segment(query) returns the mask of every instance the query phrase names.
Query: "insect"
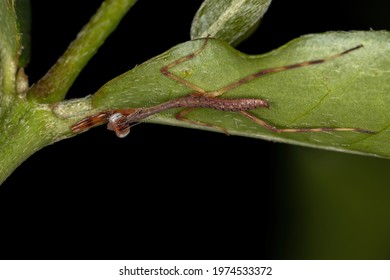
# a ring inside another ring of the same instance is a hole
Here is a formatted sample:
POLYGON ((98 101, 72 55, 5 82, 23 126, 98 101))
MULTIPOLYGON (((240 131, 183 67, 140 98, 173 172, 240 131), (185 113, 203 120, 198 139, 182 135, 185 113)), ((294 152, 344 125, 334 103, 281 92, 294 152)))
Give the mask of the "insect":
POLYGON ((177 98, 154 106, 142 108, 134 108, 104 111, 83 119, 72 126, 71 129, 73 133, 78 133, 108 122, 107 128, 114 131, 118 137, 124 137, 129 134, 131 125, 146 119, 151 116, 172 108, 186 108, 175 115, 176 119, 199 125, 216 127, 228 134, 226 130, 220 127, 186 118, 186 115, 196 108, 213 108, 211 109, 233 112, 237 112, 261 126, 275 133, 314 132, 341 131, 352 131, 362 133, 373 134, 374 132, 369 130, 358 128, 327 127, 309 128, 278 128, 248 112, 249 111, 258 108, 268 108, 269 104, 267 100, 256 98, 237 98, 233 99, 221 98, 219 97, 229 91, 251 81, 267 74, 280 72, 288 70, 323 63, 338 58, 362 47, 362 45, 359 45, 334 55, 319 59, 306 61, 285 66, 263 69, 238 80, 221 88, 214 91, 207 91, 189 81, 182 78, 170 71, 170 69, 184 62, 193 58, 205 49, 209 38, 205 38, 201 47, 197 50, 179 59, 174 61, 160 69, 161 73, 167 77, 187 87, 193 91, 187 96, 177 98))
POLYGON ((245 111, 255 109, 260 107, 269 108, 269 103, 265 100, 253 98, 223 99, 207 96, 197 93, 193 93, 193 94, 171 100, 152 107, 105 111, 84 119, 72 126, 72 131, 76 133, 97 125, 99 125, 108 121, 108 129, 116 132, 117 136, 122 138, 128 135, 130 131, 130 124, 138 122, 143 120, 150 116, 169 109, 182 107, 193 108, 211 108, 224 111, 237 112, 245 111))

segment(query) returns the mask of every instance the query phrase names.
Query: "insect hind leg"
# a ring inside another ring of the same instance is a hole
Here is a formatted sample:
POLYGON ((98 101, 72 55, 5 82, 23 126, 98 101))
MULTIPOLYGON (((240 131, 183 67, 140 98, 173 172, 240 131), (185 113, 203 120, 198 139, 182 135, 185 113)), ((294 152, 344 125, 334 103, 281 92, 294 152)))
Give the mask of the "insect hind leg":
POLYGON ((341 132, 339 131, 348 132, 348 131, 368 134, 375 134, 375 132, 373 131, 368 130, 359 128, 345 128, 339 127, 333 128, 329 127, 307 128, 278 128, 246 111, 243 111, 239 113, 244 116, 259 125, 275 133, 291 133, 314 132, 341 132))
POLYGON ((221 130, 224 134, 229 135, 229 132, 224 128, 218 126, 203 122, 195 120, 192 120, 186 117, 188 114, 192 112, 195 108, 188 108, 183 110, 182 110, 175 115, 175 118, 180 121, 183 121, 188 123, 197 125, 202 126, 215 128, 221 130))

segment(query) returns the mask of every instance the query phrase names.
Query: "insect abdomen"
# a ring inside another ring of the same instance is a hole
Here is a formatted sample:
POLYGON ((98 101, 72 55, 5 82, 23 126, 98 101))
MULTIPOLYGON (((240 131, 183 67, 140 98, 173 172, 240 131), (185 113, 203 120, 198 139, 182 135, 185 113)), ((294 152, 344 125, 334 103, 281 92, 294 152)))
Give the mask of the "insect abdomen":
POLYGON ((245 98, 227 99, 211 97, 203 96, 195 96, 192 95, 179 98, 174 102, 175 107, 200 108, 210 108, 218 110, 235 112, 242 111, 252 110, 261 107, 268 108, 269 105, 267 101, 265 100, 253 98, 245 98))

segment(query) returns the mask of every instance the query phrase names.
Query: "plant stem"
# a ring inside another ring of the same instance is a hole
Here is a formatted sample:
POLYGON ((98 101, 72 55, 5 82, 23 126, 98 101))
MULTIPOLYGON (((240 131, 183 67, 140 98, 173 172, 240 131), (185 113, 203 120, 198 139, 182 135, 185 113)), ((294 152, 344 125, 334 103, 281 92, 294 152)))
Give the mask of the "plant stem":
POLYGON ((50 133, 54 134, 54 133, 45 128, 45 122, 52 115, 49 110, 37 110, 34 108, 32 103, 20 100, 14 100, 11 106, 6 107, 4 112, 1 116, 0 153, 0 184, 10 175, 12 171, 37 150, 50 143, 50 133))
MULTIPOLYGON (((80 99, 75 99, 58 103, 54 106, 45 104, 40 104, 26 100, 22 98, 16 98, 6 106, 2 107, 0 118, 0 184, 25 160, 34 153, 44 147, 58 141, 74 136, 69 127, 77 120, 93 113, 91 99, 88 97, 80 99)), ((60 161, 58 161, 58 168, 60 168, 60 161)), ((44 169, 41 173, 44 174, 44 169)))
POLYGON ((83 68, 97 51, 99 47, 103 44, 105 40, 117 26, 123 17, 131 7, 135 4, 136 0, 105 0, 96 13, 80 32, 75 40, 73 41, 65 52, 42 79, 29 90, 28 97, 42 103, 52 103, 60 101, 64 99, 67 92, 83 68))

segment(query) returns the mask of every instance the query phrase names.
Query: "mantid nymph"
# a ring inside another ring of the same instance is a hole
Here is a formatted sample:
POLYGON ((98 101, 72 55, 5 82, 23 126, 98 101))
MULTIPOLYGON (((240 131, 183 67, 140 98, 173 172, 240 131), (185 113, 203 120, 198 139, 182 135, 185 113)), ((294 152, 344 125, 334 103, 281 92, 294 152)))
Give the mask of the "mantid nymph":
POLYGON ((359 128, 337 127, 299 128, 278 128, 255 116, 247 111, 259 108, 268 108, 269 104, 267 100, 256 98, 237 98, 233 99, 219 98, 223 94, 242 85, 267 74, 280 72, 292 69, 323 63, 340 57, 362 47, 364 45, 359 45, 334 55, 319 59, 306 61, 278 67, 263 69, 242 78, 234 82, 214 91, 207 91, 171 72, 170 69, 184 62, 193 58, 205 49, 209 38, 205 38, 204 42, 200 48, 194 52, 174 61, 160 69, 161 73, 167 77, 187 87, 193 91, 189 94, 151 107, 110 110, 101 112, 83 119, 72 126, 71 129, 73 133, 78 133, 108 122, 107 128, 114 131, 118 137, 124 137, 128 135, 130 131, 131 124, 139 122, 151 116, 172 108, 186 108, 175 115, 176 119, 189 122, 194 124, 219 128, 227 134, 229 133, 223 128, 186 118, 187 114, 196 108, 213 108, 211 109, 233 112, 237 112, 261 126, 275 133, 316 132, 343 131, 352 131, 361 133, 374 134, 374 132, 369 130, 359 128))

